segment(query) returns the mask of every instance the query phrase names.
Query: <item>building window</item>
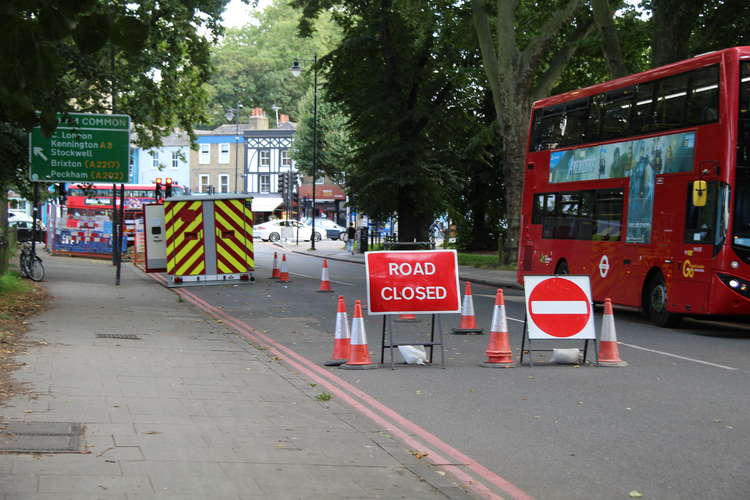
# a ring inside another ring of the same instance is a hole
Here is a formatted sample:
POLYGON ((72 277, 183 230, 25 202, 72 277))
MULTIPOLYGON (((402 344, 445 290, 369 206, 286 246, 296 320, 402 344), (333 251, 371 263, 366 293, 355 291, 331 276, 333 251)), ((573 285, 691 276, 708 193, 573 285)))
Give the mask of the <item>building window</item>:
POLYGON ((259 153, 259 162, 261 167, 270 167, 271 163, 271 154, 270 150, 261 150, 259 153))
POLYGON ((208 174, 201 174, 199 177, 199 192, 203 193, 207 193, 210 183, 208 174))
POLYGON ((200 144, 199 157, 199 164, 210 164, 210 144, 200 144))
POLYGON ((291 167, 291 159, 289 155, 289 150, 281 150, 280 152, 280 156, 281 166, 284 167, 291 167))
POLYGON ((180 157, 179 151, 172 151, 171 158, 171 164, 173 168, 178 168, 179 164, 179 155, 180 157))
POLYGON ((259 192, 264 193, 269 193, 271 188, 270 187, 271 182, 270 178, 271 176, 267 174, 263 175, 259 175, 259 192))
POLYGON ((219 146, 220 151, 219 156, 219 164, 228 164, 230 159, 230 143, 221 143, 219 146))
POLYGON ((158 152, 154 151, 152 151, 148 154, 150 154, 152 161, 152 167, 155 168, 159 168, 159 161, 158 152))
POLYGON ((229 175, 225 174, 220 174, 219 177, 219 192, 222 193, 228 193, 229 191, 229 175))

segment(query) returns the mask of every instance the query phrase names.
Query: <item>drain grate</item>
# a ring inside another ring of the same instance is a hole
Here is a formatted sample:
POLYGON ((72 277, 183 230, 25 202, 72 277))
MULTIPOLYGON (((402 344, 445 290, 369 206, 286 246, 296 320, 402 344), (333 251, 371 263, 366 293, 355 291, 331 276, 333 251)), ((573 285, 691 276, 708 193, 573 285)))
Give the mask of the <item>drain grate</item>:
POLYGON ((102 334, 100 333, 95 335, 98 338, 115 339, 134 340, 142 340, 139 336, 132 334, 102 334))
POLYGON ((84 426, 79 423, 49 422, 12 422, 0 429, 0 452, 56 453, 77 452, 82 452, 84 426))

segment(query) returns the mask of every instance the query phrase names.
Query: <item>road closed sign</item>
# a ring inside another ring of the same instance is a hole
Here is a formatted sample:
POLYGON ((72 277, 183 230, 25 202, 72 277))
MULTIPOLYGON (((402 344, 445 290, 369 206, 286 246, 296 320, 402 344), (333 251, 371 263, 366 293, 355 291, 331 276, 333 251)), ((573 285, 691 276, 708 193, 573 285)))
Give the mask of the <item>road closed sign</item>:
POLYGON ((427 251, 377 251, 365 253, 366 265, 369 314, 407 314, 458 313, 461 309, 458 275, 457 255, 455 250, 429 250, 427 251))
POLYGON ((524 284, 528 323, 528 339, 595 339, 595 333, 589 276, 525 276, 524 284))

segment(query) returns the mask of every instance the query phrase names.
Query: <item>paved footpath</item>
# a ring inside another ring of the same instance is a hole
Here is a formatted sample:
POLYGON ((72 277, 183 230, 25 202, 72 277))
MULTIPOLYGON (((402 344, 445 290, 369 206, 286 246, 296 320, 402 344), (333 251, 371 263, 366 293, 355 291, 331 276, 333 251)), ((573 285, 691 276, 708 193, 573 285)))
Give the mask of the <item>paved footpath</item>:
POLYGON ((31 330, 24 339, 31 345, 18 359, 26 365, 14 374, 31 393, 16 396, 0 409, 0 420, 7 422, 64 422, 85 424, 83 453, 0 453, 0 499, 274 499, 467 498, 462 491, 412 457, 407 449, 343 403, 315 399, 323 391, 264 351, 256 348, 218 321, 212 320, 132 266, 123 266, 122 286, 114 287, 114 268, 106 261, 44 256, 48 289, 54 298, 50 308, 30 321, 31 330), (97 335, 136 335, 138 339, 101 338, 97 335))

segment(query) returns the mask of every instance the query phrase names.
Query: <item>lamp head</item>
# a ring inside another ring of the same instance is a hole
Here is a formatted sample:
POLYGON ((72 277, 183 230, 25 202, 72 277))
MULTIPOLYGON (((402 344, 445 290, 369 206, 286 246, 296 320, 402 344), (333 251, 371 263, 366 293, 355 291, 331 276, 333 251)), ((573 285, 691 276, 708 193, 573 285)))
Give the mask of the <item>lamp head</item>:
POLYGON ((300 75, 301 71, 301 67, 298 60, 296 58, 293 62, 292 67, 290 68, 292 75, 296 77, 300 75))

